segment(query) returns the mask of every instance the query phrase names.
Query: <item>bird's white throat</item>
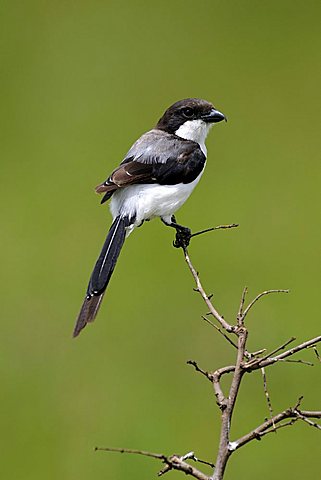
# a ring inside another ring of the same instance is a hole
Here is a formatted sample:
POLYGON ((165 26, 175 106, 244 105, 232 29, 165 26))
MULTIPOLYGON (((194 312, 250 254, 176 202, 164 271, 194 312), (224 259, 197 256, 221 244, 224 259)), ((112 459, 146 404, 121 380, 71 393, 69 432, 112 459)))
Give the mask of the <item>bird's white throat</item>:
POLYGON ((205 145, 205 141, 210 129, 212 125, 211 123, 207 123, 200 119, 195 120, 188 120, 176 130, 175 135, 188 140, 191 140, 198 143, 205 156, 207 155, 207 150, 205 145))

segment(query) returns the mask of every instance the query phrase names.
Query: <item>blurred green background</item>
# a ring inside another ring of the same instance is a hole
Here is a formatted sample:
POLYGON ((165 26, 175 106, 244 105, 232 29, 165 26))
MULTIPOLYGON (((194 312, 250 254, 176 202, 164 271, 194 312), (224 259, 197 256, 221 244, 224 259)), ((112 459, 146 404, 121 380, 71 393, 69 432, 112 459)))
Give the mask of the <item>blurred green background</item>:
MULTIPOLYGON (((320 266, 320 34, 320 1, 166 1, 155 3, 146 1, 39 1, 4 1, 1 5, 1 231, 1 411, 1 478, 20 480, 154 478, 159 466, 153 460, 93 452, 94 445, 138 448, 171 454, 194 450, 199 457, 213 461, 218 442, 219 418, 210 386, 184 362, 192 357, 208 370, 233 362, 235 352, 200 317, 206 310, 199 297, 192 292, 193 282, 180 252, 171 247, 174 232, 155 220, 135 232, 126 243, 97 321, 73 341, 71 335, 90 274, 111 220, 107 207, 101 207, 93 189, 117 165, 135 138, 153 126, 170 103, 192 95, 210 100, 230 118, 228 123, 214 126, 207 143, 209 155, 206 173, 196 191, 178 214, 179 221, 195 230, 223 223, 239 222, 239 230, 217 232, 194 240, 189 252, 209 293, 214 291, 216 305, 229 321, 235 317, 244 284, 249 287, 250 297, 267 288, 291 288, 291 294, 264 298, 248 318, 250 349, 273 348, 293 335, 302 341, 319 334, 320 266)), ((238 451, 229 463, 226 479, 258 477, 280 479, 318 478, 320 471, 320 433, 299 423, 238 451)), ((268 370, 269 389, 275 412, 294 404, 303 393, 305 409, 320 409, 320 365, 281 364, 268 370)), ((235 412, 233 439, 256 426, 268 415, 259 372, 245 380, 235 412)), ((299 358, 314 361, 313 351, 303 353, 299 358)), ((180 473, 172 473, 170 478, 183 478, 180 473)))

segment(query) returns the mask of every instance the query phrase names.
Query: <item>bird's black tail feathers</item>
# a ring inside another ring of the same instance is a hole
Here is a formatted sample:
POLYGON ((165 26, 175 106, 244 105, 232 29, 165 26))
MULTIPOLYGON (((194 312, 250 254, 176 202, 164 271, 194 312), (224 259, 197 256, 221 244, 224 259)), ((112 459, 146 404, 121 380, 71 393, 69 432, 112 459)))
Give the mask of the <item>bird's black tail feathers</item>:
POLYGON ((90 279, 85 298, 79 314, 73 334, 75 338, 88 323, 94 321, 97 314, 106 289, 116 264, 120 252, 125 240, 126 228, 130 223, 127 217, 118 216, 115 219, 109 231, 98 259, 96 263, 90 279))

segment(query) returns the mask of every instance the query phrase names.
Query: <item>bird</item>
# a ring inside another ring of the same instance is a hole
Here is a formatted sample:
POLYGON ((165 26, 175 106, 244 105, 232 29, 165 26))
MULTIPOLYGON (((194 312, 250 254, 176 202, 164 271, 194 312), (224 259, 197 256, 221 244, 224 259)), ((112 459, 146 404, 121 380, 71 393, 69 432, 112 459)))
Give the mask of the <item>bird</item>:
POLYGON ((125 240, 136 227, 140 227, 144 222, 159 217, 165 225, 175 228, 177 236, 173 246, 187 248, 191 235, 190 229, 177 223, 174 214, 184 203, 197 185, 204 171, 207 155, 205 140, 213 124, 227 119, 223 113, 216 109, 211 102, 197 98, 188 98, 176 102, 167 109, 154 128, 143 134, 131 147, 120 164, 103 183, 99 184, 95 189, 98 194, 103 194, 102 204, 110 199, 110 209, 113 220, 100 254, 92 272, 84 300, 72 336, 77 337, 84 327, 95 320, 106 290, 125 240))

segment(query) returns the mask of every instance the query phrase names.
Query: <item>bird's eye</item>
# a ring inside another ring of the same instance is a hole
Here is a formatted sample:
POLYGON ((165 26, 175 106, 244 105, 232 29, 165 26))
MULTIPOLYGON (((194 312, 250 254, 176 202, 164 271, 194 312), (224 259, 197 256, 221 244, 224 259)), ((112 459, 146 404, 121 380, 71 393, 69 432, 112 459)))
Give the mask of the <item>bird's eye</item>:
POLYGON ((194 115, 194 110, 192 108, 188 107, 184 108, 183 107, 182 112, 183 116, 187 118, 192 118, 194 115))

